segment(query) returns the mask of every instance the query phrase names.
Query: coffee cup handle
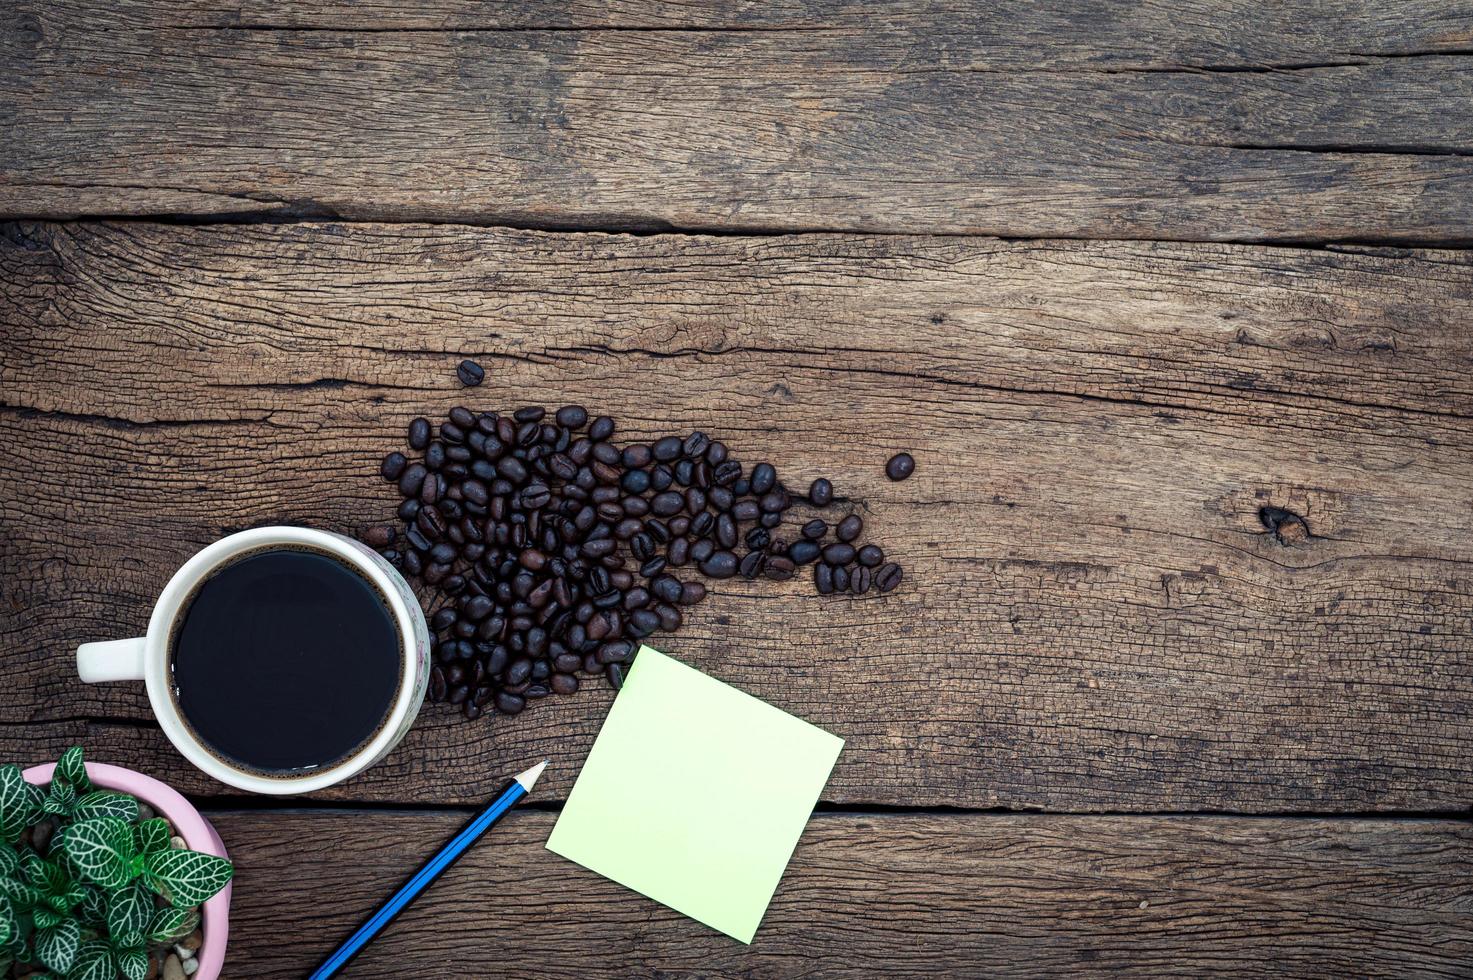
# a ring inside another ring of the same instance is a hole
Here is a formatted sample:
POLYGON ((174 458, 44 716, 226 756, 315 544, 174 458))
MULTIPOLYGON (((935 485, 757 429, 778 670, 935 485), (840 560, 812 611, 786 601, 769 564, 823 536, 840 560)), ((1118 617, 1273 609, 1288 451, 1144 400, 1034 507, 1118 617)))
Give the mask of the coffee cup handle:
POLYGON ((77 650, 77 666, 81 680, 86 683, 95 683, 117 681, 136 681, 145 679, 145 637, 80 644, 77 650))

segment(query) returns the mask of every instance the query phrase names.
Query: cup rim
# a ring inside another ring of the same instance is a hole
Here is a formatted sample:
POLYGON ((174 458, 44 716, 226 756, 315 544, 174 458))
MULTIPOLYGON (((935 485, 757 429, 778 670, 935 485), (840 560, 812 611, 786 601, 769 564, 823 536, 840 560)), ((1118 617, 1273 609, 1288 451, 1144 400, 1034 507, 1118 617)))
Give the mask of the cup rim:
POLYGON ((413 709, 416 691, 417 625, 395 582, 361 552, 354 541, 332 532, 289 525, 274 525, 243 530, 218 539, 195 553, 173 574, 154 605, 145 639, 144 681, 154 713, 170 742, 195 766, 222 783, 253 792, 276 795, 307 793, 344 781, 371 765, 396 739, 406 715, 413 709), (168 688, 166 673, 167 636, 184 600, 202 576, 232 556, 254 548, 296 544, 321 549, 346 562, 376 585, 393 613, 401 634, 401 682, 393 705, 376 735, 356 752, 331 767, 299 776, 265 777, 232 767, 207 750, 183 719, 168 688))

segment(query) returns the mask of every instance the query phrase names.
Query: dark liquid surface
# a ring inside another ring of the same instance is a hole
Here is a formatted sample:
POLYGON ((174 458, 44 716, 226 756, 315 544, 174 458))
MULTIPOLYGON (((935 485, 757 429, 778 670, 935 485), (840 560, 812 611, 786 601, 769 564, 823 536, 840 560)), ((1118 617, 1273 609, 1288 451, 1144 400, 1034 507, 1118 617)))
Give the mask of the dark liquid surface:
POLYGON ((308 550, 274 549, 255 553, 217 571, 199 587, 177 627, 172 647, 173 684, 180 710, 199 738, 231 764, 264 772, 281 774, 327 766, 353 753, 376 734, 391 708, 401 678, 400 637, 391 614, 371 584, 333 558, 308 550))

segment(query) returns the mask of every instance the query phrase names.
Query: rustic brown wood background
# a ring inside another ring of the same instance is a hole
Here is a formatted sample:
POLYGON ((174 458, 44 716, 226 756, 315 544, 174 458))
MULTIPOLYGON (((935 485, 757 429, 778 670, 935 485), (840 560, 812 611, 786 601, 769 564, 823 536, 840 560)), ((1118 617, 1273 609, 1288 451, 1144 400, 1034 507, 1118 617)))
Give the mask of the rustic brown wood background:
POLYGON ((71 743, 171 780, 207 807, 239 864, 229 977, 304 974, 510 770, 553 759, 537 797, 355 962, 350 976, 1017 976, 1069 973, 1468 976, 1473 972, 1473 1, 1463 0, 1004 2, 859 0, 220 3, 214 0, 8 0, 0 15, 0 651, 0 757, 34 764, 71 743), (860 600, 815 598, 810 583, 723 583, 667 646, 687 660, 846 737, 847 747, 753 947, 742 947, 541 849, 611 697, 597 689, 470 725, 433 706, 391 758, 356 780, 303 801, 246 799, 192 771, 162 738, 137 687, 80 685, 72 658, 78 642, 139 633, 170 571, 208 540, 255 523, 298 522, 353 532, 395 505, 374 469, 411 417, 465 402, 484 408, 580 401, 615 414, 636 435, 703 427, 794 481, 829 474, 908 573, 901 591, 860 600), (917 455, 916 477, 891 485, 880 465, 902 447, 917 455), (452 377, 462 355, 487 365, 488 384, 469 394, 452 377), (1259 518, 1265 506, 1298 516, 1275 532, 1259 518))

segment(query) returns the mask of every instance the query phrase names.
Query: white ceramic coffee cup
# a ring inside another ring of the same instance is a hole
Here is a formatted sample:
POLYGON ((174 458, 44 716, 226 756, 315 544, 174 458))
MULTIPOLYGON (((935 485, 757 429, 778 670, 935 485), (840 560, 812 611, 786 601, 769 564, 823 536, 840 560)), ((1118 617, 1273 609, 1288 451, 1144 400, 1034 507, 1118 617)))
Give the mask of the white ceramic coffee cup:
POLYGON ((430 670, 429 633, 419 602, 401 575, 377 553, 358 542, 335 533, 299 527, 275 526, 242 531, 215 542, 191 557, 170 579, 156 602, 145 637, 83 644, 77 650, 78 672, 85 683, 144 680, 154 713, 167 737, 188 760, 215 779, 232 786, 264 794, 302 794, 341 782, 379 761, 400 741, 414 722, 425 693, 430 670), (372 583, 387 601, 402 639, 402 680, 388 718, 371 741, 340 763, 300 775, 264 776, 230 766, 204 746, 181 717, 171 691, 169 652, 170 633, 181 606, 206 576, 241 553, 276 546, 308 547, 334 556, 372 583))

